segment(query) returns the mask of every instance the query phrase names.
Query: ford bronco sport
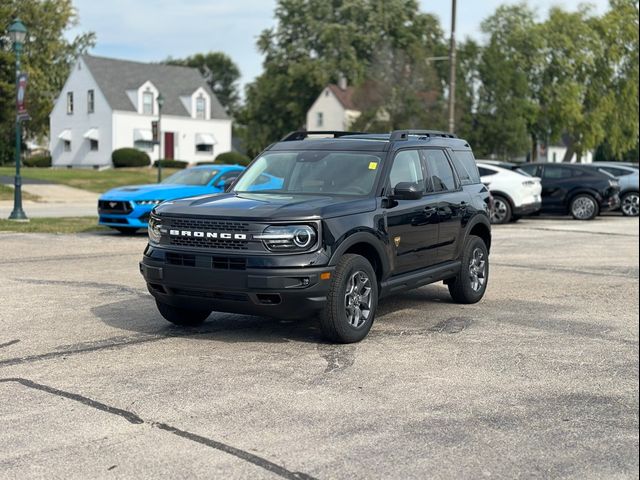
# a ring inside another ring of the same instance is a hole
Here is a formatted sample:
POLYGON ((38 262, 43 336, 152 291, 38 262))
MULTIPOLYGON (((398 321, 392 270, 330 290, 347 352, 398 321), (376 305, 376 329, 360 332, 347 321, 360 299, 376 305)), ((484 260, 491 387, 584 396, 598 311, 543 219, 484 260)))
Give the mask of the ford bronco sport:
POLYGON ((149 242, 139 267, 163 317, 176 325, 194 325, 203 322, 213 310, 285 318, 318 316, 322 332, 330 341, 346 343, 361 341, 371 329, 379 298, 439 281, 445 282, 454 301, 473 304, 482 298, 487 287, 491 238, 488 191, 481 182, 469 143, 448 133, 420 130, 405 130, 384 134, 357 134, 346 132, 293 132, 261 153, 224 193, 167 201, 154 208, 149 221, 149 242))

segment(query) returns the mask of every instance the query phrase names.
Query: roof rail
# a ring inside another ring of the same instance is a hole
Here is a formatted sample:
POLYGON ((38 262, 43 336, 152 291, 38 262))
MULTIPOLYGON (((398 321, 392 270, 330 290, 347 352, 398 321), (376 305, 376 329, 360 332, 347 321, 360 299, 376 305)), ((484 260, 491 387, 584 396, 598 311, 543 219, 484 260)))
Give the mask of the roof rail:
POLYGON ((366 132, 357 132, 335 131, 312 131, 300 130, 291 132, 284 137, 280 140, 281 142, 290 141, 296 141, 303 140, 310 135, 333 135, 333 138, 338 138, 343 136, 352 135, 362 134, 366 132))
POLYGON ((459 138, 455 134, 441 131, 431 130, 396 130, 391 133, 390 137, 390 141, 400 141, 407 140, 410 135, 416 136, 427 137, 459 138))

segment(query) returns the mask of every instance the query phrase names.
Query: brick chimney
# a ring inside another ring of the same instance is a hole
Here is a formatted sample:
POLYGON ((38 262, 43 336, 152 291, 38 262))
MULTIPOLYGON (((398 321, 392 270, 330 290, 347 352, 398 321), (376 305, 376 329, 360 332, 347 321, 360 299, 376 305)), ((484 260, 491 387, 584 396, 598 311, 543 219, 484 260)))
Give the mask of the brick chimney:
POLYGON ((346 91, 348 86, 347 78, 343 75, 341 74, 339 77, 338 82, 338 86, 341 90, 346 91))

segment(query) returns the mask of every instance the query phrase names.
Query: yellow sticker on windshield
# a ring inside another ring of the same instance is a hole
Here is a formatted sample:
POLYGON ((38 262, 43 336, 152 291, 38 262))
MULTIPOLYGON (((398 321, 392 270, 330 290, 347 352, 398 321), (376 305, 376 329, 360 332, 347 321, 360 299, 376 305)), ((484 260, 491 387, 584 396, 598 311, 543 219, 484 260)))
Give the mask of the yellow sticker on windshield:
POLYGON ((378 163, 376 162, 370 162, 368 168, 371 170, 376 170, 378 165, 378 163))

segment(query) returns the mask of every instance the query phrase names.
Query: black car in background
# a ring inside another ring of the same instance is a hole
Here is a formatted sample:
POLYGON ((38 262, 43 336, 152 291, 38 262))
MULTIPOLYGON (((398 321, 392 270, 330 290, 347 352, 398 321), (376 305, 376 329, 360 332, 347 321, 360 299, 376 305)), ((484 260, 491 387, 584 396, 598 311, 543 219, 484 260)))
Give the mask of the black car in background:
POLYGON ((601 211, 618 208, 620 202, 619 195, 620 189, 618 181, 610 175, 589 167, 577 164, 537 163, 519 164, 513 167, 533 176, 541 178, 542 186, 542 213, 557 214, 570 214, 577 220, 589 220, 595 218, 601 211))

